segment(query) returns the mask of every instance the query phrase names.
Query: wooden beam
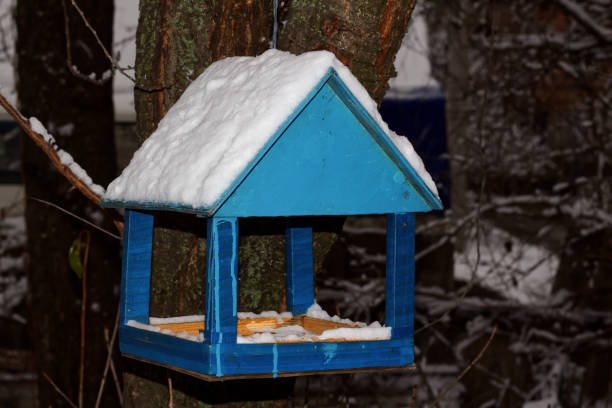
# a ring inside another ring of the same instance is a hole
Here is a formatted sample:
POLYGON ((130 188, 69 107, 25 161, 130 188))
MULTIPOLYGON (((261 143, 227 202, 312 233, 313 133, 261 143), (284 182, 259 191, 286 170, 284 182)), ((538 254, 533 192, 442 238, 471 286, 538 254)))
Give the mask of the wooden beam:
POLYGON ((286 262, 287 266, 286 281, 287 309, 295 315, 306 313, 307 309, 314 303, 313 236, 312 228, 305 219, 299 218, 289 218, 286 230, 286 262))
POLYGON ((126 324, 131 319, 148 325, 149 311, 151 267, 153 231, 154 218, 152 214, 133 210, 125 210, 124 229, 121 288, 120 311, 120 324, 126 324))
POLYGON ((398 214, 389 214, 387 218, 386 259, 386 313, 385 324, 392 327, 392 338, 413 336, 414 326, 414 249, 415 219, 414 213, 400 213, 398 214))
POLYGON ((275 375, 274 373, 252 374, 243 374, 219 376, 203 374, 189 370, 183 369, 179 367, 158 362, 158 361, 141 358, 128 354, 122 353, 123 356, 139 361, 153 364, 174 370, 181 373, 186 374, 199 379, 216 382, 221 381, 243 379, 259 379, 268 378, 291 377, 311 375, 332 374, 364 373, 371 372, 405 372, 415 370, 416 366, 412 364, 402 366, 384 367, 372 367, 351 369, 335 370, 308 371, 298 372, 282 372, 275 375))
POLYGON ((210 344, 231 343, 236 343, 237 317, 237 285, 238 263, 238 218, 232 218, 210 217, 207 223, 207 255, 205 329, 205 342, 210 344))

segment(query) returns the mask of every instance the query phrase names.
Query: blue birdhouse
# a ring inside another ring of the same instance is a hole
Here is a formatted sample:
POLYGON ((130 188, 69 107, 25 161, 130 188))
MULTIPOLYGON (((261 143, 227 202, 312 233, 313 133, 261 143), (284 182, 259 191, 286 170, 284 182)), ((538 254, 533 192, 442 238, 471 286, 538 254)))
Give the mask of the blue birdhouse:
POLYGON ((214 63, 192 83, 139 150, 121 176, 110 184, 101 205, 125 210, 119 339, 122 354, 177 369, 208 380, 304 374, 413 365, 414 271, 414 213, 442 209, 434 184, 407 140, 389 130, 364 88, 331 53, 320 51, 297 56, 272 49, 257 57, 233 57, 214 63), (331 317, 316 307, 314 296, 312 226, 316 217, 334 215, 361 215, 386 213, 386 314, 384 327, 367 326, 331 317), (153 319, 149 314, 152 247, 155 217, 161 211, 183 212, 207 218, 205 309, 200 317, 153 319), (288 313, 283 314, 247 315, 237 312, 239 220, 250 217, 283 217, 286 221, 286 296, 288 313), (291 335, 273 335, 284 330, 291 335))

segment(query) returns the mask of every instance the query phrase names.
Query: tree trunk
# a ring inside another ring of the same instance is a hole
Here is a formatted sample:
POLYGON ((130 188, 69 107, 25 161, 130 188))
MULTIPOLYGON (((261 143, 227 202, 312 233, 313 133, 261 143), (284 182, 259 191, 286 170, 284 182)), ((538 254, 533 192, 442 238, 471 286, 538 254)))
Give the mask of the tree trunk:
MULTIPOLYGON (((119 278, 119 242, 52 208, 28 199, 26 206, 29 300, 29 332, 39 375, 39 399, 41 407, 68 406, 40 373, 45 372, 76 403, 78 395, 81 283, 68 264, 68 250, 81 229, 91 229, 91 241, 87 278, 88 286, 84 402, 85 406, 93 406, 106 357, 103 327, 113 328, 118 301, 117 294, 119 278)), ((31 0, 22 0, 17 3, 18 94, 22 111, 27 117, 36 116, 56 138, 58 144, 72 155, 98 183, 105 185, 114 178, 116 170, 113 136, 113 114, 111 80, 101 87, 77 78, 68 72, 63 10, 60 1, 44 4, 31 0)), ((27 196, 47 200, 84 217, 113 228, 99 209, 91 204, 49 165, 48 158, 23 134, 21 144, 22 172, 27 196)), ((83 73, 95 72, 99 76, 108 64, 93 37, 73 10, 69 8, 73 64, 83 73)), ((108 1, 81 1, 81 6, 104 44, 110 48, 112 41, 113 2, 108 1)), ((107 387, 106 406, 115 406, 117 402, 111 387, 107 387)))
MULTIPOLYGON (((273 10, 271 1, 258 0, 243 2, 200 0, 173 2, 166 0, 142 0, 140 4, 140 17, 137 35, 136 76, 139 88, 135 92, 138 134, 141 142, 149 136, 172 104, 176 101, 188 84, 213 62, 224 57, 239 55, 259 55, 269 48, 273 30, 273 10), (153 87, 164 91, 150 92, 153 87)), ((394 75, 393 59, 401 43, 415 1, 351 0, 321 1, 285 1, 279 9, 278 21, 284 22, 279 32, 278 48, 296 53, 319 49, 332 50, 358 77, 379 103, 382 99, 390 76, 394 75)), ((151 315, 166 316, 203 312, 205 223, 193 223, 193 218, 167 214, 156 223, 153 254, 151 315)), ((199 406, 201 400, 212 403, 269 399, 271 406, 284 405, 293 383, 292 379, 256 380, 214 384, 207 384, 148 365, 132 363, 124 376, 127 406, 165 406, 168 401, 168 378, 172 377, 174 406, 199 406)), ((280 310, 284 309, 284 224, 277 220, 266 219, 242 221, 240 225, 239 258, 239 311, 280 310)), ((316 228, 314 239, 315 272, 320 269, 342 223, 342 219, 334 219, 316 228)))

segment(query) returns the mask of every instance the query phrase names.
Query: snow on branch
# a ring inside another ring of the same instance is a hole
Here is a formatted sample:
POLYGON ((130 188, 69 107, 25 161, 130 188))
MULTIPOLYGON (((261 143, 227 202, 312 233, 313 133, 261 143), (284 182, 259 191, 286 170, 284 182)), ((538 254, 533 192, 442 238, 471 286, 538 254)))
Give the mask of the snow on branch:
POLYGON ((514 50, 520 50, 526 48, 532 48, 551 47, 574 52, 586 51, 598 46, 599 42, 592 38, 586 38, 572 41, 568 41, 565 36, 557 33, 544 33, 542 34, 516 34, 511 36, 503 35, 498 35, 486 38, 482 35, 476 35, 471 38, 475 43, 484 47, 499 51, 514 50))
MULTIPOLYGON (((109 50, 105 47, 98 34, 89 21, 81 8, 77 4, 75 0, 69 0, 71 4, 76 11, 87 28, 94 37, 98 45, 111 64, 112 70, 116 70, 133 83, 136 89, 146 92, 159 92, 173 87, 176 83, 176 81, 170 84, 157 87, 145 87, 138 85, 136 79, 126 71, 133 69, 132 67, 123 67, 119 65, 119 61, 110 54, 109 50)), ((97 79, 95 75, 93 77, 80 73, 77 68, 72 65, 70 54, 70 50, 68 22, 68 18, 66 11, 65 0, 62 0, 62 5, 64 9, 65 17, 65 31, 67 39, 67 50, 69 59, 67 61, 69 70, 73 75, 97 85, 99 85, 107 81, 113 74, 109 71, 104 72, 101 78, 97 79)))
POLYGON ((571 15, 582 25, 602 42, 607 43, 612 42, 612 30, 602 26, 597 22, 580 6, 575 2, 571 0, 556 0, 557 3, 567 12, 571 15))
POLYGON ((49 134, 45 128, 36 118, 32 118, 28 121, 17 109, 10 104, 2 94, 0 94, 0 104, 15 120, 20 127, 36 144, 45 153, 52 163, 63 176, 93 203, 99 206, 105 190, 99 185, 94 183, 85 170, 73 160, 72 156, 66 152, 58 148, 52 135, 49 134))

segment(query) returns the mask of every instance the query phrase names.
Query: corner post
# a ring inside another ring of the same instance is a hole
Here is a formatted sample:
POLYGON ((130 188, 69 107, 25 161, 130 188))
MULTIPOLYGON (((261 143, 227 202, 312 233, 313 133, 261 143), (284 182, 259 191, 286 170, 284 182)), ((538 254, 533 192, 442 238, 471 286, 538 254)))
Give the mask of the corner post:
POLYGON ((152 214, 126 209, 124 221, 123 252, 120 303, 120 324, 125 325, 130 320, 134 320, 148 325, 149 313, 151 267, 153 232, 154 218, 152 214))
POLYGON ((386 239, 386 325, 392 327, 392 338, 413 336, 414 328, 414 261, 415 218, 414 213, 387 214, 386 239))
POLYGON ((313 257, 313 234, 311 226, 306 219, 290 218, 287 220, 286 233, 286 283, 287 309, 295 315, 306 313, 307 309, 314 303, 314 280, 313 257))
POLYGON ((206 263, 207 267, 206 274, 206 300, 204 341, 211 344, 236 343, 237 323, 237 284, 238 262, 238 218, 210 217, 207 222, 206 263))

